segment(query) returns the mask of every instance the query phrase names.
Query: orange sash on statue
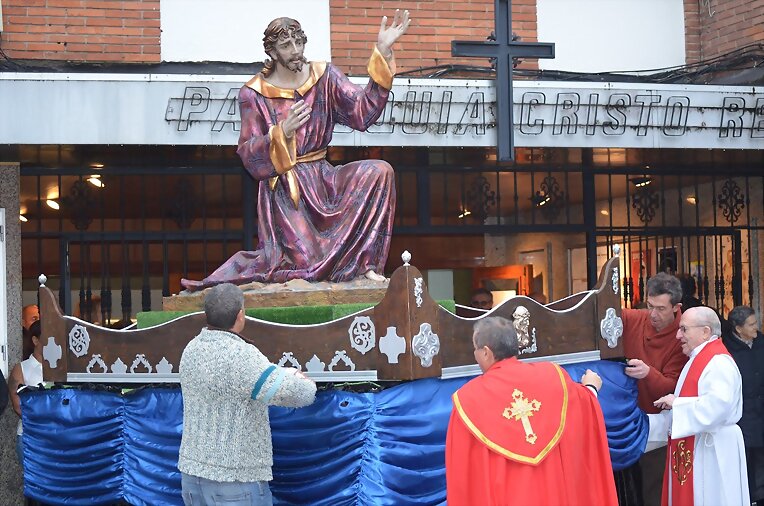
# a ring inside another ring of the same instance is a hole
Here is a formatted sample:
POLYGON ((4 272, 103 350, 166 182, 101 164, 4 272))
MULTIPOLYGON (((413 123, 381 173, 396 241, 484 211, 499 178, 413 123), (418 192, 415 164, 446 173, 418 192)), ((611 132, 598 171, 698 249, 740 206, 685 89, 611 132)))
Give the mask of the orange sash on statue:
MULTIPOLYGON (((665 472, 664 476, 662 496, 662 506, 668 506, 668 488, 669 478, 671 481, 671 506, 690 506, 694 505, 693 482, 693 473, 695 436, 691 435, 680 439, 673 439, 669 437, 665 472)), ((678 397, 696 397, 698 393, 698 384, 700 376, 711 359, 717 355, 730 355, 720 338, 707 344, 697 355, 691 365, 678 397)))
POLYGON ((559 442, 565 427, 568 399, 568 392, 564 374, 560 367, 551 363, 521 363, 515 357, 497 362, 477 381, 470 382, 453 394, 454 406, 460 418, 476 438, 493 451, 511 460, 525 464, 538 465, 559 442), (507 367, 512 368, 511 382, 507 380, 507 375, 498 374, 498 370, 507 367))

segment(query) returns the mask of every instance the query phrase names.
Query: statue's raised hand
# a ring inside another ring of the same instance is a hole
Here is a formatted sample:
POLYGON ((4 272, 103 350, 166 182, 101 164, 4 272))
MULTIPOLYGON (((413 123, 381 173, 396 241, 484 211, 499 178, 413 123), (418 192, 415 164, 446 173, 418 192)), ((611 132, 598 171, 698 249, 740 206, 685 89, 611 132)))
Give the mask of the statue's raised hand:
POLYGON ((388 28, 387 23, 388 18, 384 16, 381 23, 377 43, 377 47, 381 54, 387 58, 392 55, 392 46, 407 30, 410 24, 409 11, 405 10, 402 12, 397 9, 392 23, 388 28))
POLYGON ((307 122, 310 116, 312 110, 304 100, 300 100, 291 106, 286 118, 281 123, 282 130, 287 138, 293 137, 296 130, 307 122))

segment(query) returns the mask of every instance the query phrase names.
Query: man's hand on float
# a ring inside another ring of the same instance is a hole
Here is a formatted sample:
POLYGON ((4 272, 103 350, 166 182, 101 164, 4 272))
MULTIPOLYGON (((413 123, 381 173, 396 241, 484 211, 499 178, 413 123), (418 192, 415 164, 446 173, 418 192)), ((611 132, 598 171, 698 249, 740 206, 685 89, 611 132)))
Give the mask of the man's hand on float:
POLYGON ((307 122, 310 117, 310 114, 312 110, 304 100, 301 100, 292 105, 286 118, 281 123, 281 127, 284 133, 287 138, 292 138, 296 130, 307 122))
POLYGON ((409 11, 405 9, 403 12, 396 10, 392 24, 387 28, 387 16, 383 16, 380 28, 377 44, 377 48, 382 55, 387 59, 392 56, 392 46, 407 30, 410 24, 409 11))
POLYGON ((603 383, 601 377, 595 372, 589 369, 582 375, 581 384, 588 386, 593 386, 597 392, 601 389, 603 383))
POLYGON ((669 394, 662 397, 657 400, 653 403, 656 407, 664 410, 668 410, 672 409, 675 398, 675 394, 669 394))
POLYGON ((627 376, 637 379, 643 379, 648 375, 650 368, 648 365, 641 360, 637 359, 631 359, 627 361, 627 367, 624 368, 624 371, 627 376))

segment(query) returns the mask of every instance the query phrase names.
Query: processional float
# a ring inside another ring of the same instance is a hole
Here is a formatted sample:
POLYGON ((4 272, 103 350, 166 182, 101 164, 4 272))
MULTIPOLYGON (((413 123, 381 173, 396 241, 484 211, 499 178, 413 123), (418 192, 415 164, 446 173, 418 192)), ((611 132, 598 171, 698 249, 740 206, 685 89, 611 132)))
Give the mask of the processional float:
MULTIPOLYGON (((241 336, 258 347, 273 363, 300 369, 317 382, 380 381, 403 381, 434 377, 449 378, 474 375, 480 372, 475 362, 471 337, 474 323, 485 316, 501 316, 513 322, 518 334, 519 358, 530 361, 551 360, 560 363, 573 363, 623 356, 620 338, 622 331, 618 250, 602 268, 595 288, 543 305, 525 296, 514 297, 475 319, 460 317, 441 307, 429 294, 422 273, 411 264, 407 251, 402 255, 403 265, 394 271, 382 300, 375 306, 323 324, 290 325, 249 318, 241 336)), ((41 275, 39 292, 42 328, 44 381, 58 383, 158 384, 179 382, 178 366, 184 348, 206 323, 204 312, 196 312, 153 327, 133 330, 118 330, 101 327, 63 314, 53 293, 41 275)))

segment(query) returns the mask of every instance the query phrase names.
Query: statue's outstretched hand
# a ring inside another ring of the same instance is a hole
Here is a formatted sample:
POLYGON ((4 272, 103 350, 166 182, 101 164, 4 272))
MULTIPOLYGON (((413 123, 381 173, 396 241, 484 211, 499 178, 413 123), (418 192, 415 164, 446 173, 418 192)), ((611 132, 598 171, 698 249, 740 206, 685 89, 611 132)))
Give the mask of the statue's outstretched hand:
POLYGON ((392 56, 392 46, 407 30, 410 24, 409 11, 405 10, 402 12, 397 9, 392 23, 388 28, 387 23, 387 16, 383 16, 380 28, 377 44, 377 48, 386 59, 392 56))
POLYGON ((301 100, 292 105, 286 118, 281 123, 281 127, 286 137, 289 138, 293 137, 296 130, 307 122, 310 116, 312 110, 304 100, 301 100))

